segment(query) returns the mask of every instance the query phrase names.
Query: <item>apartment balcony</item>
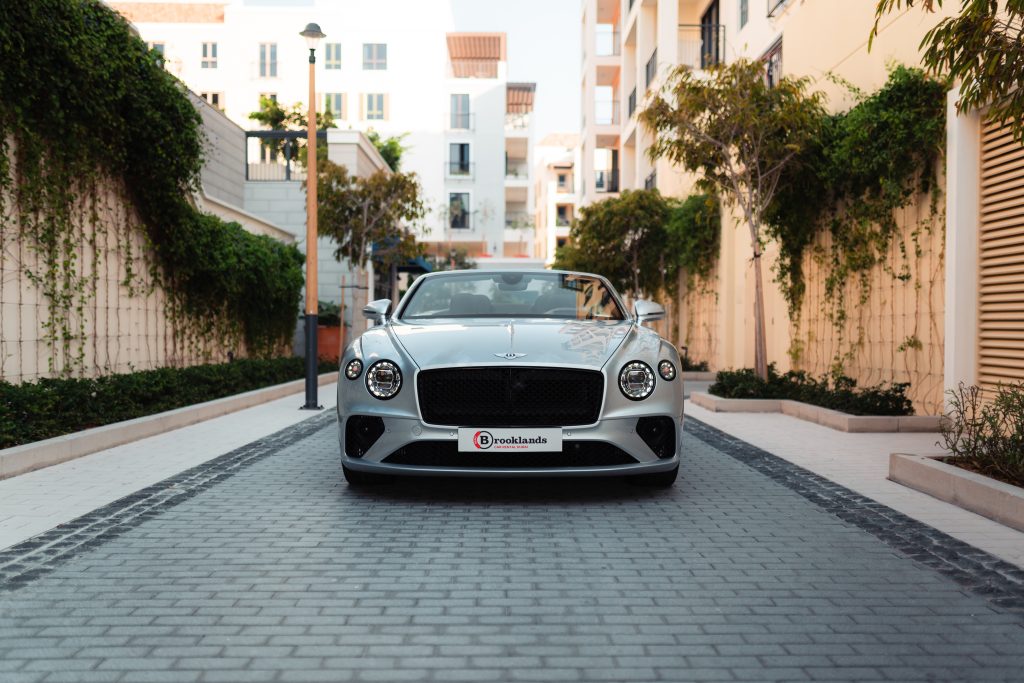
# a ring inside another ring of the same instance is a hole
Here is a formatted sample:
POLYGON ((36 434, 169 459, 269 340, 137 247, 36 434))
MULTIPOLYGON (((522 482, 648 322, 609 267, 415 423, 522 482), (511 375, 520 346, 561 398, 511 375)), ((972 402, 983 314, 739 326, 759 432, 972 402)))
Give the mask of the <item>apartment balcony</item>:
POLYGON ((505 114, 505 131, 506 135, 527 135, 529 130, 532 115, 528 112, 516 113, 511 112, 505 114))
POLYGON ((511 230, 517 230, 534 227, 534 220, 532 215, 525 211, 506 211, 505 218, 505 228, 511 230))
POLYGON ((693 25, 680 25, 678 31, 678 49, 677 56, 679 64, 687 66, 695 70, 702 70, 723 62, 725 57, 725 26, 720 24, 695 24, 693 25))
POLYGON ((615 30, 609 30, 603 31, 599 29, 595 35, 595 56, 600 57, 606 57, 617 56, 621 54, 621 37, 619 32, 615 30))
POLYGON ((612 169, 610 170, 599 170, 595 171, 595 191, 598 193, 615 193, 619 192, 619 173, 618 169, 612 169))
POLYGON ((472 179, 474 176, 474 170, 475 164, 470 162, 454 161, 444 162, 445 172, 445 177, 449 179, 472 179))
POLYGON ((447 131, 473 131, 475 128, 475 114, 468 112, 449 112, 446 118, 447 131))
POLYGON ((506 181, 528 181, 529 169, 526 160, 507 159, 506 164, 506 169, 505 173, 506 181))
MULTIPOLYGON (((305 146, 307 135, 305 131, 246 131, 246 150, 245 179, 249 181, 304 181, 306 177, 306 167, 298 161, 299 148, 305 146)), ((326 144, 327 132, 322 130, 316 134, 319 144, 326 144)))
POLYGON ((473 229, 473 212, 465 211, 455 213, 451 213, 448 219, 449 227, 453 230, 469 230, 473 229))
POLYGON ((597 126, 607 125, 618 125, 620 122, 620 100, 611 100, 609 101, 603 101, 595 102, 594 121, 597 126))
POLYGON ((635 86, 631 92, 628 98, 628 117, 632 118, 636 111, 637 107, 637 92, 635 86))
POLYGON ((650 190, 657 189, 657 170, 653 170, 646 177, 644 181, 644 190, 650 190))

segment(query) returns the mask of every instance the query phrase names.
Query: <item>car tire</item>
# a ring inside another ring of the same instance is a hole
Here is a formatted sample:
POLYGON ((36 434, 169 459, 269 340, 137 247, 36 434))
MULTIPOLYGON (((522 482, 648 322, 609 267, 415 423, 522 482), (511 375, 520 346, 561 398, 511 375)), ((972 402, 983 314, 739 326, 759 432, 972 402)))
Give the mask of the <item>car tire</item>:
POLYGON ((679 465, 669 471, 631 476, 627 478, 630 484, 651 488, 669 488, 673 486, 678 476, 679 465))
POLYGON ((390 483, 391 477, 379 474, 354 470, 342 465, 343 473, 346 480, 349 485, 355 487, 373 486, 390 483))

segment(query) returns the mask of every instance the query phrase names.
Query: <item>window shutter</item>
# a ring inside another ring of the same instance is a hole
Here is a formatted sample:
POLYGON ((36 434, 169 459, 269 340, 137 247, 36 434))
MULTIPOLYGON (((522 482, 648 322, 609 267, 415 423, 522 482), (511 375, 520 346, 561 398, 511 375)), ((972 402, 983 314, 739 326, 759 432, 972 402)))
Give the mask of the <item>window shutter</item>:
POLYGON ((983 124, 981 147, 979 277, 979 333, 978 384, 987 390, 994 389, 998 384, 1024 380, 1024 146, 1014 141, 1009 126, 993 122, 983 124))
POLYGON ((340 117, 343 121, 348 119, 347 112, 347 108, 348 100, 347 93, 341 93, 341 108, 340 117))
POLYGON ((383 98, 383 120, 390 120, 389 109, 389 95, 384 93, 383 98))
POLYGON ((359 96, 359 120, 366 120, 366 101, 367 95, 360 93, 359 96))

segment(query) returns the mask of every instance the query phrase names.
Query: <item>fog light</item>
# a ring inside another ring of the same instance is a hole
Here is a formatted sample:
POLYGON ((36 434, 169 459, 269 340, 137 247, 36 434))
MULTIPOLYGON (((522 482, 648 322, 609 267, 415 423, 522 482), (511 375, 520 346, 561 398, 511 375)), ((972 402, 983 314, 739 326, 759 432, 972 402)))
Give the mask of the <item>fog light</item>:
POLYGON ((655 384, 655 376, 653 370, 645 363, 641 361, 631 361, 624 366, 620 372, 619 379, 620 390, 628 399, 639 401, 647 398, 653 392, 655 384))
POLYGON ((402 383, 402 377, 398 365, 388 360, 383 360, 373 363, 368 369, 366 375, 366 386, 370 394, 381 400, 388 400, 398 394, 402 383))
POLYGON ((385 431, 385 426, 382 418, 374 416, 353 415, 348 418, 345 424, 345 450, 348 457, 358 458, 364 456, 385 431))
POLYGON ((348 363, 345 369, 345 376, 350 380, 355 380, 361 375, 363 367, 362 361, 358 359, 354 359, 348 363))
POLYGON ((676 375, 676 368, 669 360, 662 360, 658 366, 658 370, 661 377, 667 381, 671 381, 675 379, 676 375))

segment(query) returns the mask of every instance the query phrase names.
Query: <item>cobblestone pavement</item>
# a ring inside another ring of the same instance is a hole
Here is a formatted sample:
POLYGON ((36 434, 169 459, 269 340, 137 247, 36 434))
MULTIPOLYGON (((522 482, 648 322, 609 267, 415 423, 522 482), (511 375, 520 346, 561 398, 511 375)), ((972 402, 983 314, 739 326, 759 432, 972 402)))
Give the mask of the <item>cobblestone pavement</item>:
POLYGON ((1020 680, 1024 666, 1023 576, 993 558, 694 421, 688 429, 682 479, 671 491, 648 491, 617 481, 413 481, 361 493, 345 486, 339 470, 335 430, 325 415, 212 461, 0 554, 0 681, 433 681, 864 680, 1020 680))

